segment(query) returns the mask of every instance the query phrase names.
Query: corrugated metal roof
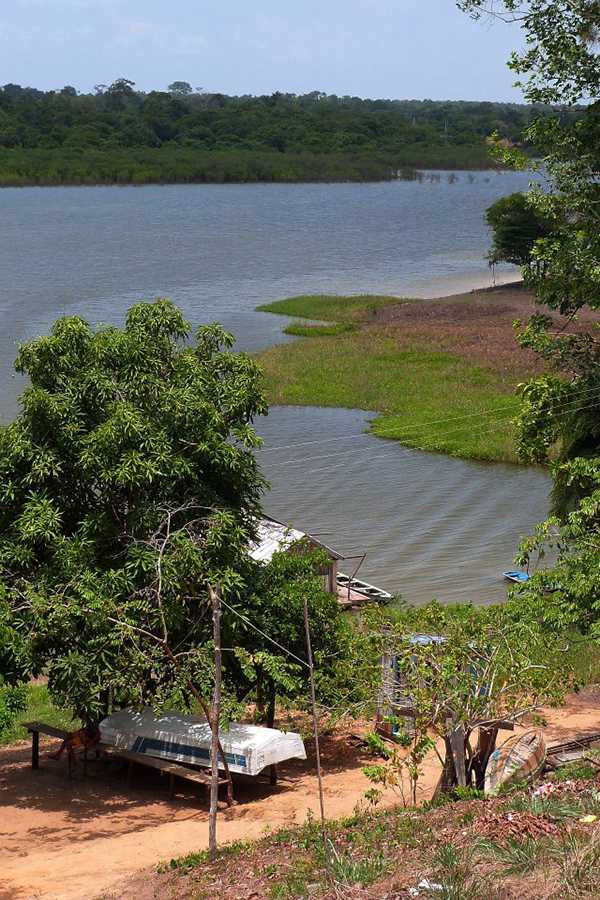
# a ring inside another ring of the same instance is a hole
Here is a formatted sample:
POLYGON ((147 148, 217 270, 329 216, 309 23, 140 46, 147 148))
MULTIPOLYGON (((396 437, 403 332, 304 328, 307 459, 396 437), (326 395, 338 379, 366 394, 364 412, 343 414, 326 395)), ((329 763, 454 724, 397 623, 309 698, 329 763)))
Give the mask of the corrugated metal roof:
POLYGON ((269 562, 275 553, 287 549, 296 542, 304 538, 308 538, 313 543, 323 548, 335 559, 343 558, 340 554, 311 535, 269 518, 264 518, 257 525, 257 541, 250 546, 249 555, 255 560, 261 562, 269 562))

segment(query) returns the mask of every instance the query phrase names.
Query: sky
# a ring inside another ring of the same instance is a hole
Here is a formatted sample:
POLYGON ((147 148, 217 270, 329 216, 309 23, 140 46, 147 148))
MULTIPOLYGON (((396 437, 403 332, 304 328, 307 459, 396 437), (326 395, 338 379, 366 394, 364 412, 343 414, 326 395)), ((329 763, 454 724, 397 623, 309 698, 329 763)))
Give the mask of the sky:
POLYGON ((11 82, 47 90, 71 84, 81 91, 90 91, 96 83, 109 83, 119 77, 128 77, 142 90, 163 89, 174 80, 187 80, 195 88, 230 94, 320 91, 366 97, 521 101, 521 92, 513 87, 514 76, 505 65, 511 50, 521 43, 517 26, 494 22, 475 22, 457 9, 453 0, 222 0, 10 0, 0 11, 0 84, 11 82))

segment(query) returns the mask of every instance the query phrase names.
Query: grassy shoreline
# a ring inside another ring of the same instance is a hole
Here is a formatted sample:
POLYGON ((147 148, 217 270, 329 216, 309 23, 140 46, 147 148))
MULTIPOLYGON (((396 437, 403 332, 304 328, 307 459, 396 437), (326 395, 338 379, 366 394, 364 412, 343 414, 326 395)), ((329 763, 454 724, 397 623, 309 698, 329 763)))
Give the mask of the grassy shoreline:
POLYGON ((379 437, 397 440, 409 447, 440 452, 459 457, 489 461, 517 462, 512 421, 518 410, 517 385, 535 372, 535 360, 517 347, 511 327, 517 312, 527 317, 532 298, 522 288, 509 285, 494 291, 477 291, 439 300, 408 300, 383 296, 300 296, 260 306, 257 310, 299 318, 284 330, 303 339, 269 348, 258 356, 264 369, 269 402, 278 405, 308 405, 357 408, 379 413, 370 428, 379 437))

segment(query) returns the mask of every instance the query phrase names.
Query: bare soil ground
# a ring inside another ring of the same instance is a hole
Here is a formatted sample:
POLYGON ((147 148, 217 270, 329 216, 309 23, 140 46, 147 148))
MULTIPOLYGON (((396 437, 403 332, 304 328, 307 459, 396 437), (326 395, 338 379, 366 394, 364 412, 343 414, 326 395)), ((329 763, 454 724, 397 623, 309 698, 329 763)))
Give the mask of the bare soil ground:
MULTIPOLYGON (((30 748, 26 743, 0 750, 0 900, 94 897, 127 874, 206 846, 208 802, 203 790, 179 781, 176 798, 169 802, 166 784, 155 771, 136 768, 131 788, 127 787, 125 772, 116 763, 92 762, 85 781, 80 770, 71 781, 67 778, 66 763, 47 760, 45 755, 57 744, 49 742, 42 746, 40 770, 30 769, 30 748)), ((219 831, 222 842, 262 837, 266 828, 276 829, 301 823, 318 812, 318 798, 311 741, 307 745, 308 761, 293 761, 281 767, 278 786, 240 777, 236 784, 237 806, 220 812, 219 831)), ((329 816, 349 816, 369 785, 360 768, 368 759, 351 740, 348 732, 342 731, 324 739, 322 751, 325 774, 325 794, 329 816)))
MULTIPOLYGON (((504 374, 518 372, 530 375, 542 370, 542 365, 538 356, 530 351, 520 348, 515 339, 514 321, 526 323, 534 312, 548 312, 535 304, 533 295, 520 283, 511 283, 436 299, 401 301, 397 304, 379 307, 373 311, 368 321, 371 325, 388 325, 401 345, 423 342, 427 349, 458 353, 504 374)), ((598 315, 585 310, 576 322, 569 325, 568 331, 577 332, 588 330, 591 324, 598 321, 598 315)))
MULTIPOLYGON (((168 800, 166 785, 154 771, 137 769, 131 788, 127 787, 124 771, 103 763, 93 764, 85 781, 80 772, 69 782, 65 763, 46 760, 43 752, 40 771, 31 771, 29 745, 22 744, 0 751, 0 900, 69 900, 94 897, 129 898, 181 898, 194 896, 193 886, 180 877, 174 886, 169 876, 157 873, 157 863, 206 848, 208 833, 206 797, 182 782, 174 802, 168 800)), ((307 741, 308 761, 294 761, 281 768, 281 782, 276 788, 246 778, 237 786, 238 805, 219 814, 219 838, 221 842, 258 839, 266 833, 305 822, 319 811, 312 743, 307 741)), ((351 816, 369 785, 360 768, 370 760, 352 738, 349 728, 326 737, 323 746, 325 801, 328 818, 351 816)), ((600 697, 590 691, 570 696, 565 708, 547 711, 547 741, 560 741, 582 731, 600 730, 600 697)), ((225 890, 225 883, 211 896, 227 898, 266 897, 263 881, 238 881, 233 869, 233 883, 225 890)), ((430 796, 439 771, 434 758, 427 760, 421 791, 422 800, 430 796)), ((390 791, 382 802, 390 807, 398 800, 390 791)))

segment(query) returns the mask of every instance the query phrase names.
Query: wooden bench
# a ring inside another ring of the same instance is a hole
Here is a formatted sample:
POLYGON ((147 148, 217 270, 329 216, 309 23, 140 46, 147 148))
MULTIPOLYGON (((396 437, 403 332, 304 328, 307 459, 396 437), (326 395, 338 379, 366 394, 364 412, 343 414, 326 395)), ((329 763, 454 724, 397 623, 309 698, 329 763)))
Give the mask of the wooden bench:
MULTIPOLYGON (((189 768, 184 765, 168 760, 116 748, 112 745, 100 744, 99 747, 106 755, 125 760, 128 764, 128 782, 130 783, 134 763, 154 769, 169 777, 169 796, 174 797, 175 777, 203 785, 209 791, 212 779, 211 774, 207 771, 189 768)), ((227 778, 218 777, 218 785, 227 784, 227 778)))
POLYGON ((40 722, 31 722, 29 723, 23 723, 28 732, 32 734, 32 762, 31 760, 32 769, 39 770, 39 739, 40 733, 57 738, 64 741, 69 736, 69 732, 40 722))

